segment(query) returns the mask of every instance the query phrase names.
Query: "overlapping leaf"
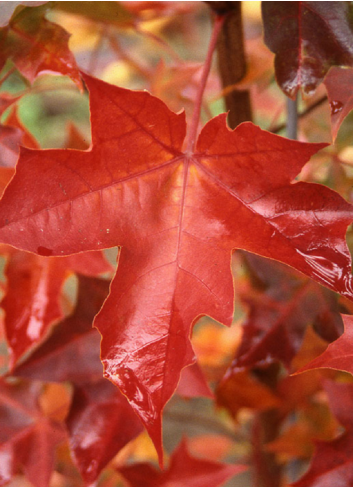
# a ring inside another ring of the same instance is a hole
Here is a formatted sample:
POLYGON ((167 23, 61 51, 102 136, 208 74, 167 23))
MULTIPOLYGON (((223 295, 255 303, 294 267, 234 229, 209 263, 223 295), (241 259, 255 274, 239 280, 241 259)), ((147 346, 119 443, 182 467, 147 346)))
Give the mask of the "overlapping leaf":
POLYGON ((213 394, 208 385, 201 369, 197 363, 195 363, 186 368, 182 371, 179 384, 176 392, 181 396, 186 398, 199 397, 204 397, 213 398, 213 394))
POLYGON ((335 341, 329 345, 325 351, 321 355, 310 362, 298 371, 299 372, 319 368, 328 368, 350 372, 353 376, 353 316, 342 315, 344 326, 344 333, 335 341))
POLYGON ((125 398, 111 383, 103 379, 97 383, 75 387, 71 409, 66 422, 69 433, 71 447, 76 464, 86 484, 94 483, 105 465, 113 458, 115 454, 142 431, 142 425, 125 398))
POLYGON ((149 464, 145 463, 136 464, 119 468, 119 470, 132 486, 141 487, 213 487, 218 486, 225 482, 233 476, 244 471, 248 467, 241 465, 233 465, 196 458, 188 453, 186 441, 184 439, 174 452, 171 457, 169 468, 162 473, 149 464))
POLYGON ((52 382, 74 382, 78 384, 96 381, 102 377, 102 367, 99 357, 100 338, 98 332, 92 328, 92 323, 109 291, 109 282, 102 279, 81 276, 79 278, 79 286, 77 303, 73 314, 56 325, 52 333, 46 341, 34 351, 32 355, 24 362, 16 367, 12 373, 16 376, 52 382))
POLYGON ((228 374, 218 386, 216 394, 217 403, 227 409, 234 418, 236 418, 239 410, 244 407, 259 411, 264 411, 276 408, 280 405, 280 400, 276 394, 267 386, 262 383, 252 375, 249 369, 239 368, 237 372, 234 371, 228 374))
POLYGON ((50 337, 22 364, 15 368, 13 375, 17 376, 54 382, 74 382, 74 392, 67 423, 70 442, 74 460, 86 484, 93 484, 104 467, 119 450, 142 430, 142 425, 121 393, 110 383, 102 377, 102 367, 99 357, 100 338, 98 332, 92 328, 92 322, 108 292, 109 281, 79 275, 79 292, 77 304, 74 313, 56 326, 50 337))
MULTIPOLYGON (((20 144, 36 150, 39 146, 35 139, 22 124, 18 118, 16 109, 13 107, 10 113, 6 119, 6 125, 0 124, 0 167, 1 173, 4 173, 4 168, 13 168, 18 160, 19 150, 20 144)), ((11 100, 11 102, 5 98, 5 100, 0 100, 0 114, 2 110, 7 108, 7 102, 10 102, 9 105, 13 103, 17 98, 11 100)), ((0 192, 2 193, 5 181, 1 183, 0 192)))
POLYGON ((77 66, 73 55, 68 47, 69 34, 61 27, 47 20, 44 15, 46 10, 46 5, 38 7, 28 7, 18 6, 10 19, 9 24, 4 27, 0 28, 0 71, 4 66, 8 58, 11 59, 22 74, 32 82, 40 71, 47 70, 58 72, 64 75, 68 75, 81 88, 82 84, 77 66))
POLYGON ((269 364, 275 361, 280 361, 289 369, 292 359, 301 346, 307 326, 313 324, 320 335, 328 341, 336 340, 341 333, 343 328, 336 297, 332 293, 280 264, 271 263, 253 255, 247 257, 247 264, 253 279, 252 295, 243 297, 243 302, 249 306, 249 314, 243 328, 243 338, 229 372, 242 367, 252 367, 259 365, 269 364), (258 291, 254 294, 258 282, 258 291))
POLYGON ((267 1, 262 3, 265 40, 268 47, 276 54, 275 63, 275 70, 278 83, 287 96, 294 98, 299 88, 303 89, 304 93, 309 94, 313 93, 331 66, 336 65, 353 65, 353 31, 350 19, 350 11, 351 7, 348 2, 314 2, 310 1, 280 2, 267 1))
POLYGON ((24 384, 11 385, 1 381, 0 386, 0 410, 2 423, 0 435, 0 484, 3 485, 11 481, 14 474, 21 468, 31 483, 35 486, 48 486, 54 466, 55 448, 58 443, 65 439, 65 434, 62 426, 44 415, 39 408, 38 399, 41 389, 39 384, 28 385, 24 384))
POLYGON ((352 384, 337 384, 331 381, 325 381, 325 388, 328 395, 331 408, 338 421, 343 425, 346 431, 342 435, 330 442, 317 442, 316 451, 308 471, 301 479, 296 482, 293 486, 298 487, 312 486, 317 487, 350 487, 353 483, 353 425, 352 416, 353 388, 352 384))
POLYGON ((225 114, 214 118, 203 128, 194 153, 182 149, 186 130, 184 115, 171 113, 162 102, 145 92, 131 92, 85 76, 91 95, 92 148, 88 151, 62 150, 39 151, 22 149, 15 177, 8 187, 0 205, 0 239, 14 246, 44 255, 62 255, 121 245, 118 272, 111 285, 111 292, 95 322, 102 335, 102 359, 106 375, 122 390, 146 426, 161 456, 161 413, 165 404, 176 389, 181 369, 193 362, 194 357, 189 340, 190 326, 199 315, 206 314, 225 324, 230 324, 233 312, 233 290, 230 263, 231 249, 241 248, 288 264, 345 296, 353 299, 350 255, 344 239, 347 226, 353 218, 352 207, 333 191, 319 185, 291 182, 310 156, 326 145, 295 142, 267 133, 250 123, 241 124, 234 132, 227 128, 225 114))
MULTIPOLYGON (((5 294, 1 302, 1 306, 5 313, 5 330, 10 356, 10 369, 12 369, 22 355, 42 340, 51 324, 62 316, 62 311, 60 305, 60 293, 65 279, 71 272, 93 276, 112 271, 112 268, 100 252, 86 253, 74 256, 57 258, 42 257, 16 250, 10 247, 2 246, 0 252, 8 257, 5 272, 7 279, 7 285, 5 294)), ((13 171, 2 168, 0 174, 0 193, 13 175, 13 171)))
POLYGON ((71 272, 84 273, 92 276, 111 271, 110 265, 99 252, 87 253, 74 256, 56 258, 39 256, 12 249, 8 249, 9 256, 5 271, 7 279, 7 291, 1 303, 5 313, 5 330, 10 353, 10 369, 14 366, 22 355, 38 343, 45 335, 49 326, 63 315, 60 305, 60 295, 64 281, 71 272))

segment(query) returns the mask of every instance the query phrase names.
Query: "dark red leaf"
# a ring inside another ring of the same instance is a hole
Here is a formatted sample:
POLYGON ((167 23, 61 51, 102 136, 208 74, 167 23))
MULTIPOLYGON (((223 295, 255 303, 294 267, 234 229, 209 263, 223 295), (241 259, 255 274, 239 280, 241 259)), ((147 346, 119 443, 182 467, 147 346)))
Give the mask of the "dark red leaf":
POLYGON ((104 379, 95 384, 90 384, 75 387, 71 408, 67 420, 71 448, 75 462, 86 484, 90 485, 94 483, 105 466, 116 454, 123 447, 143 430, 142 424, 129 405, 125 397, 108 381, 104 379))
POLYGON ((280 361, 289 369, 292 360, 301 346, 307 326, 313 324, 317 332, 327 341, 333 341, 342 333, 343 327, 336 296, 326 289, 298 274, 279 263, 272 263, 250 254, 247 258, 247 264, 253 277, 251 295, 242 298, 245 305, 249 306, 249 313, 243 328, 242 341, 229 372, 234 371, 241 367, 252 367, 280 361), (257 285, 258 292, 254 294, 257 285))
POLYGON ((207 314, 225 324, 230 324, 233 316, 233 283, 230 267, 231 249, 239 248, 284 262, 349 298, 353 299, 350 255, 345 242, 346 229, 353 216, 352 207, 333 191, 319 185, 291 182, 310 156, 326 145, 291 141, 263 131, 249 122, 232 131, 226 126, 226 115, 220 115, 206 124, 199 137, 195 154, 182 152, 186 128, 184 114, 174 114, 159 100, 144 92, 134 92, 109 85, 85 75, 91 95, 92 144, 90 151, 60 150, 39 151, 22 149, 15 177, 7 188, 0 206, 0 240, 35 253, 62 255, 117 246, 121 246, 118 272, 111 285, 111 292, 95 322, 102 335, 101 355, 106 375, 120 388, 147 427, 161 457, 161 411, 177 387, 181 369, 195 361, 189 338, 191 325, 199 315, 207 314))
POLYGON ((1 304, 5 312, 5 329, 10 355, 10 368, 12 369, 22 355, 42 340, 51 324, 63 316, 60 304, 60 294, 65 279, 72 272, 96 275, 111 271, 111 267, 100 252, 91 252, 68 257, 53 258, 40 256, 16 250, 10 249, 8 262, 5 269, 7 280, 7 290, 1 304))
POLYGON ((100 340, 100 335, 92 326, 93 320, 100 308, 109 291, 109 282, 101 279, 79 276, 79 289, 77 302, 75 310, 71 316, 65 319, 54 328, 53 332, 45 342, 39 347, 34 352, 25 362, 15 368, 13 372, 16 376, 55 382, 71 381, 77 383, 96 381, 102 378, 102 367, 99 356, 100 340))
POLYGON ((353 65, 353 34, 350 19, 350 5, 346 2, 328 2, 298 1, 284 2, 268 1, 262 3, 263 20, 264 24, 265 42, 275 55, 275 70, 278 83, 287 96, 294 98, 299 88, 309 95, 313 93, 331 66, 336 65, 353 65))
POLYGON ((241 465, 237 465, 225 464, 204 459, 195 458, 189 454, 185 440, 184 439, 171 456, 170 465, 166 471, 160 472, 152 466, 146 463, 141 463, 119 468, 119 470, 132 486, 139 487, 151 487, 155 486, 162 487, 214 487, 222 484, 232 477, 244 471, 248 467, 241 465))

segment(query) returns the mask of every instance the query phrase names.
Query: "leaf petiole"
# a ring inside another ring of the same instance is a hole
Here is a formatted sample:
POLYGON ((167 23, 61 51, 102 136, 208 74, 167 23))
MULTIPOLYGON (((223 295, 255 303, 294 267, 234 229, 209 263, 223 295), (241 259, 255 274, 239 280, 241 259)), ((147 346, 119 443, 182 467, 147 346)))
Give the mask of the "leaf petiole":
POLYGON ((216 15, 208 50, 203 68, 198 92, 197 93, 188 136, 186 143, 186 153, 194 153, 197 131, 199 122, 203 96, 206 85, 212 62, 213 54, 216 47, 217 40, 225 20, 226 15, 216 15))

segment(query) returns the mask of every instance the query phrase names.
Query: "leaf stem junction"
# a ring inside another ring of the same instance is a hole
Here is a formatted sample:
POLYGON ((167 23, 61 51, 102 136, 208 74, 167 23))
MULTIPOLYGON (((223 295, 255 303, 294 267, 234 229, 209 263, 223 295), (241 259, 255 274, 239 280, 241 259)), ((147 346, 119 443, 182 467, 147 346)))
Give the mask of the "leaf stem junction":
POLYGON ((216 15, 207 54, 203 68, 198 92, 197 93, 191 121, 189 133, 186 145, 186 153, 190 154, 194 152, 198 127, 203 96, 210 70, 214 51, 216 47, 218 37, 223 25, 226 15, 226 14, 221 15, 216 15))

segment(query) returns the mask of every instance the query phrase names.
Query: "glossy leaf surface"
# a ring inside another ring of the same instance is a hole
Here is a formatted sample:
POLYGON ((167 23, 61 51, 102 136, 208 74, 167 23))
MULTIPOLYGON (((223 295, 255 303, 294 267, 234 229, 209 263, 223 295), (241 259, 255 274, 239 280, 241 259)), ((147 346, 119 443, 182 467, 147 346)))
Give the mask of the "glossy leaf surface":
POLYGON ((93 319, 100 309, 109 291, 109 282, 101 279, 79 276, 79 289, 76 307, 72 315, 56 325, 48 339, 35 350, 33 354, 20 365, 15 368, 13 372, 16 376, 53 382, 66 382, 85 383, 99 380, 102 376, 102 367, 99 356, 100 342, 100 337, 97 331, 92 328, 93 319))
POLYGON ((287 96, 294 98, 300 88, 308 95, 312 94, 320 83, 331 66, 336 65, 353 65, 353 31, 350 22, 350 5, 346 2, 305 2, 279 2, 270 1, 262 3, 262 9, 264 26, 265 42, 275 55, 275 70, 278 83, 287 96))
POLYGON ((0 70, 4 67, 7 59, 11 59, 21 73, 32 83, 40 71, 49 70, 69 76, 80 88, 82 84, 76 62, 73 55, 68 47, 69 34, 61 27, 47 20, 44 16, 47 7, 44 5, 39 7, 17 7, 8 24, 4 27, 0 28, 0 70))
POLYGON ((95 482, 104 466, 114 457, 116 453, 143 430, 143 426, 123 395, 108 381, 103 379, 98 382, 80 386, 75 388, 73 396, 72 406, 66 421, 69 433, 71 449, 77 466, 86 484, 90 485, 95 482))
POLYGON ((305 486, 320 487, 350 487, 353 483, 353 425, 352 418, 353 396, 353 386, 350 384, 340 384, 330 381, 325 381, 325 389, 328 395, 331 408, 338 421, 343 425, 346 431, 342 435, 330 442, 317 442, 316 452, 307 473, 298 481, 293 486, 301 487, 305 486))
POLYGON ((233 476, 247 469, 247 466, 225 464, 204 459, 196 458, 189 454, 185 440, 184 439, 174 452, 171 457, 169 468, 162 473, 149 464, 141 463, 119 468, 119 470, 132 486, 151 487, 155 486, 162 487, 213 487, 221 485, 233 476))
POLYGON ((352 207, 333 191, 319 185, 291 182, 309 158, 326 144, 310 144, 287 140, 263 131, 250 123, 241 124, 234 132, 227 128, 225 114, 214 118, 202 129, 194 154, 182 151, 186 128, 184 115, 172 113, 161 101, 144 92, 134 92, 112 86, 85 75, 90 95, 93 146, 89 151, 61 150, 38 151, 22 149, 15 177, 8 187, 0 205, 0 240, 14 246, 44 255, 62 255, 117 246, 121 246, 118 271, 112 283, 110 294, 95 322, 102 336, 101 354, 106 376, 122 390, 146 426, 161 456, 161 411, 177 387, 181 369, 195 361, 189 338, 191 325, 198 316, 206 314, 225 324, 230 324, 233 313, 233 289, 230 261, 232 248, 240 248, 286 263, 345 296, 353 299, 350 255, 344 239, 346 230, 353 217, 352 207))
POLYGON ((10 367, 14 366, 22 355, 40 341, 45 335, 49 326, 56 320, 62 317, 62 311, 60 305, 60 293, 65 279, 73 272, 95 275, 110 271, 111 267, 100 252, 93 252, 67 257, 58 258, 44 257, 15 250, 9 250, 9 257, 5 272, 7 279, 7 291, 1 303, 5 313, 5 330, 11 358, 10 367))

